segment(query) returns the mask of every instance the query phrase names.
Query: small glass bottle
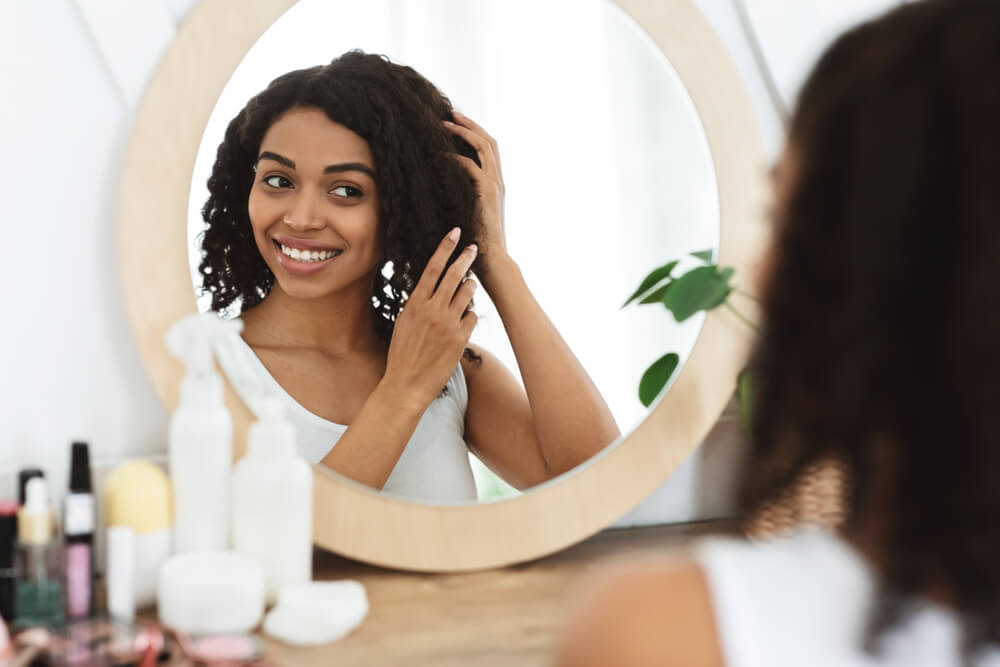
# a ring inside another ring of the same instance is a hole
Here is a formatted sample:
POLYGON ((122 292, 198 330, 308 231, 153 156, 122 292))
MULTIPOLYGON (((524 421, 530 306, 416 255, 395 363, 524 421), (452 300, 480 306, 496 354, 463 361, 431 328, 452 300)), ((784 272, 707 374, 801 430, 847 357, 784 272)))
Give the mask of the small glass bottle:
POLYGON ((44 478, 36 477, 28 481, 26 489, 26 500, 18 515, 18 577, 15 589, 15 620, 18 627, 61 625, 65 619, 63 587, 61 583, 62 563, 60 546, 53 538, 53 514, 49 507, 47 486, 44 478))

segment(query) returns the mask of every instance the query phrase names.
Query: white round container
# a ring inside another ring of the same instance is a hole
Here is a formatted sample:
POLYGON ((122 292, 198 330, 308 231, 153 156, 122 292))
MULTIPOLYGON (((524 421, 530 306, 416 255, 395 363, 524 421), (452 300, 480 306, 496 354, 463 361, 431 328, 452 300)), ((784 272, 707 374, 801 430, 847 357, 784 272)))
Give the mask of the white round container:
POLYGON ((249 632, 258 625, 264 612, 265 600, 265 588, 263 568, 257 560, 246 555, 228 551, 205 551, 175 555, 162 566, 158 580, 158 610, 160 622, 167 627, 189 634, 220 634, 249 632))

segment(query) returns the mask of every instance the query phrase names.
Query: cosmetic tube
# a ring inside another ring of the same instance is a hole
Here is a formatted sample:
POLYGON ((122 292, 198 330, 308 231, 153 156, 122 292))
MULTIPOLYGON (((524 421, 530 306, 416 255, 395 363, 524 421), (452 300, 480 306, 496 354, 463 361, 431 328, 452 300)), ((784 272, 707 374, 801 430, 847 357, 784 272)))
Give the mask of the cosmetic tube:
POLYGON ((18 553, 18 579, 15 590, 15 614, 16 624, 21 627, 42 625, 53 626, 61 625, 65 620, 63 592, 60 582, 62 572, 60 546, 53 538, 53 516, 49 507, 47 486, 44 478, 35 477, 29 480, 26 486, 26 500, 18 515, 19 542, 18 553))
POLYGON ((64 523, 64 533, 66 541, 66 569, 65 573, 67 606, 67 614, 72 620, 89 616, 93 610, 92 582, 93 578, 93 541, 95 525, 95 505, 92 493, 88 446, 83 442, 74 442, 72 448, 69 490, 65 500, 64 523))
POLYGON ((107 586, 107 607, 109 616, 116 621, 132 622, 135 618, 136 602, 136 533, 131 526, 110 526, 106 533, 107 566, 105 571, 107 586))

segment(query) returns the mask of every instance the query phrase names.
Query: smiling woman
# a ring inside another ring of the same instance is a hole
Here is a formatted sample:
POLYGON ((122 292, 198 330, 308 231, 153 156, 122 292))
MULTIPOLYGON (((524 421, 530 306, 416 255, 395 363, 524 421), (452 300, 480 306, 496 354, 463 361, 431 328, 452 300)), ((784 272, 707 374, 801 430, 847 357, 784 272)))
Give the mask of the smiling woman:
MULTIPOLYGON (((468 570, 526 561, 556 551, 608 525, 673 475, 681 492, 696 489, 685 465, 731 396, 733 379, 745 360, 750 338, 743 324, 719 310, 677 326, 656 313, 618 309, 640 278, 664 258, 713 247, 718 263, 735 267, 740 286, 764 237, 758 175, 752 166, 765 163, 753 111, 725 49, 689 0, 511 0, 477 3, 448 0, 202 0, 185 22, 148 87, 138 111, 123 172, 120 205, 120 239, 123 288, 136 342, 166 409, 174 409, 183 370, 162 345, 164 333, 178 318, 211 305, 211 293, 196 302, 192 285, 200 287, 201 239, 206 186, 230 120, 280 74, 328 61, 332 54, 357 46, 410 63, 451 93, 501 141, 508 225, 504 237, 532 291, 602 391, 619 423, 632 431, 570 473, 503 502, 440 504, 402 501, 314 465, 314 539, 320 546, 369 563, 423 571, 468 570), (634 397, 638 376, 668 345, 682 360, 670 389, 648 413, 634 397)), ((507 336, 485 336, 498 323, 485 290, 478 290, 475 309, 482 315, 473 338, 521 373, 531 366, 503 350, 507 336)), ((231 376, 225 398, 234 420, 234 453, 241 456, 251 415, 231 376)), ((260 146, 255 144, 240 174, 245 206, 260 146)), ((463 401, 451 385, 438 406, 463 401)), ((469 120, 451 118, 479 135, 469 120)), ((245 243, 256 248, 248 222, 245 243)), ((485 257, 489 245, 475 235, 485 257)))
POLYGON ((277 394, 288 402, 302 453, 312 461, 365 485, 408 498, 426 501, 473 501, 477 491, 468 455, 470 451, 514 487, 527 489, 585 462, 620 434, 600 393, 532 295, 506 248, 503 224, 503 185, 496 144, 478 124, 452 110, 450 102, 414 69, 353 50, 328 65, 286 73, 252 99, 229 124, 209 180, 200 270, 215 311, 243 315, 244 337, 222 343, 219 352, 224 367, 251 408, 264 396, 277 394), (467 276, 473 267, 497 307, 523 369, 522 384, 492 354, 468 342, 478 317, 470 310, 476 283, 467 276))

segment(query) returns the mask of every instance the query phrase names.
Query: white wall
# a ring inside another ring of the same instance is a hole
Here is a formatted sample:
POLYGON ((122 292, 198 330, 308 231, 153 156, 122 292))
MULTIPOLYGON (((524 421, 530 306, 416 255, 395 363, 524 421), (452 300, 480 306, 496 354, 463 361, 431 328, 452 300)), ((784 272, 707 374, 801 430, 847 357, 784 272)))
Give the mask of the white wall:
MULTIPOLYGON (((116 208, 119 174, 134 109, 149 75, 195 0, 0 0, 0 181, 3 185, 8 253, 0 271, 12 305, 3 316, 0 352, 0 498, 13 494, 12 474, 26 464, 40 464, 63 487, 70 440, 87 439, 98 467, 131 456, 156 456, 164 453, 166 415, 143 371, 124 313, 116 241, 116 208)), ((791 99, 810 63, 834 33, 850 23, 894 4, 895 0, 749 0, 749 11, 785 100, 791 99)), ((624 518, 621 524, 685 520, 724 513, 740 440, 734 414, 728 411, 703 449, 644 504, 624 518)), ((769 154, 776 155, 781 143, 781 126, 730 0, 694 0, 723 40, 751 95, 769 154)))

